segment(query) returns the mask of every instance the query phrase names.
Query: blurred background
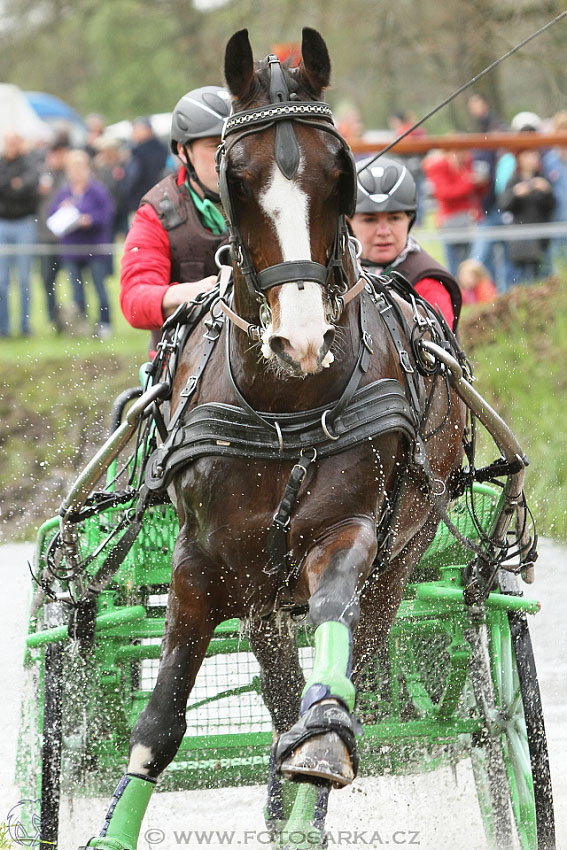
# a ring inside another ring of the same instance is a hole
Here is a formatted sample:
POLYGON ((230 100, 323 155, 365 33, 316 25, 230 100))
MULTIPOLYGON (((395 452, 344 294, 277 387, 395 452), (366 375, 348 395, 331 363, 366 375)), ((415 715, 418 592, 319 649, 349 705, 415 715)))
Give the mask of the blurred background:
MULTIPOLYGON (((43 92, 60 98, 81 116, 100 111, 109 124, 141 114, 166 113, 185 91, 204 84, 221 83, 224 43, 236 29, 248 28, 255 53, 260 58, 276 46, 297 43, 304 25, 319 29, 327 41, 333 61, 334 85, 327 98, 337 113, 354 106, 360 111, 367 129, 388 128, 388 117, 402 109, 422 114, 516 43, 563 9, 563 4, 554 0, 454 0, 438 3, 409 0, 351 0, 347 3, 330 0, 153 0, 3 0, 0 4, 0 80, 28 92, 43 92)), ((506 119, 525 107, 527 89, 533 110, 543 115, 555 113, 567 96, 567 67, 564 60, 565 26, 563 22, 496 69, 479 83, 478 91, 488 97, 495 111, 506 119)), ((464 95, 428 123, 429 133, 469 128, 464 95)), ((34 97, 32 105, 48 108, 34 97)))

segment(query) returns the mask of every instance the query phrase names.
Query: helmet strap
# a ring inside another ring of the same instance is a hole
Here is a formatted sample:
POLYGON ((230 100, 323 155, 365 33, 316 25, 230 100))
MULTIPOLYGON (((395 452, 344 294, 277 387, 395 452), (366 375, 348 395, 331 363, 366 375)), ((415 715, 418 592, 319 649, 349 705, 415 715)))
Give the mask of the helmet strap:
POLYGON ((187 144, 182 145, 186 158, 186 168, 190 181, 196 184, 201 190, 205 198, 215 204, 220 204, 221 201, 219 193, 213 191, 204 185, 198 176, 191 160, 189 150, 187 144))

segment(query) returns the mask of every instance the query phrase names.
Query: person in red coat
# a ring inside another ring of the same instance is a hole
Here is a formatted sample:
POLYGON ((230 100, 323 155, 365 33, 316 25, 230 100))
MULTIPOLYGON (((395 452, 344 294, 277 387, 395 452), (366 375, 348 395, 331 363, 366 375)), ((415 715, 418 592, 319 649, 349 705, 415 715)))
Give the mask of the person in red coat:
MULTIPOLYGON (((423 163, 423 170, 431 186, 432 192, 437 203, 437 218, 440 228, 448 230, 469 228, 477 224, 483 216, 481 200, 487 188, 489 176, 483 162, 476 171, 473 159, 468 151, 438 151, 427 156, 423 163)), ((448 267, 452 275, 456 276, 460 262, 469 257, 471 246, 465 238, 462 242, 445 242, 445 249, 448 267)))
POLYGON ((230 114, 231 98, 226 90, 216 86, 207 86, 191 91, 180 99, 172 113, 171 149, 181 162, 179 173, 164 178, 143 196, 125 241, 121 272, 120 306, 125 317, 133 327, 154 331, 154 342, 165 319, 183 303, 212 288, 216 282, 217 270, 214 258, 217 250, 226 240, 224 217, 219 209, 218 180, 215 165, 215 153, 218 146, 224 120, 230 114))
POLYGON ((361 263, 372 273, 380 274, 395 270, 401 272, 409 281, 417 292, 440 311, 451 329, 456 329, 462 302, 461 292, 455 278, 410 236, 410 230, 415 220, 417 209, 417 191, 415 182, 408 168, 398 161, 385 157, 381 157, 371 165, 369 158, 357 164, 358 184, 356 213, 349 221, 354 236, 360 241, 362 248, 361 263))

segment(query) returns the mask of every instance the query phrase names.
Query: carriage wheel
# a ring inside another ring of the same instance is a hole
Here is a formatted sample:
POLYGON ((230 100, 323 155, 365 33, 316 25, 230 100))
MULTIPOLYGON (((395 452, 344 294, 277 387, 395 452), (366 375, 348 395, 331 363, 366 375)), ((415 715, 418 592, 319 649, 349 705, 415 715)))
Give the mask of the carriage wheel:
POLYGON ((46 647, 44 661, 43 713, 41 759, 40 840, 40 849, 57 847, 59 823, 60 786, 62 745, 62 706, 63 684, 63 644, 57 643, 46 647))
POLYGON ((555 838, 552 793, 543 715, 533 653, 525 614, 497 612, 489 614, 485 647, 481 647, 477 636, 473 641, 474 666, 478 666, 482 654, 489 664, 490 681, 477 670, 470 670, 477 702, 487 722, 487 733, 479 747, 474 747, 471 756, 481 811, 489 845, 496 850, 507 850, 512 844, 512 833, 516 833, 518 846, 523 850, 555 850, 555 838))

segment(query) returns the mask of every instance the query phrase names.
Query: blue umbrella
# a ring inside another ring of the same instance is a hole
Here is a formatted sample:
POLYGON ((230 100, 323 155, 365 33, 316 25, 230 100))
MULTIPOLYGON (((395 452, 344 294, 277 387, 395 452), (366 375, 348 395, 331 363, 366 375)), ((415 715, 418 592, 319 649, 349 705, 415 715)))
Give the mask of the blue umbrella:
POLYGON ((24 93, 27 100, 30 105, 41 119, 48 121, 53 120, 64 120, 77 125, 84 127, 85 123, 83 119, 76 111, 60 98, 48 93, 31 91, 24 93))

